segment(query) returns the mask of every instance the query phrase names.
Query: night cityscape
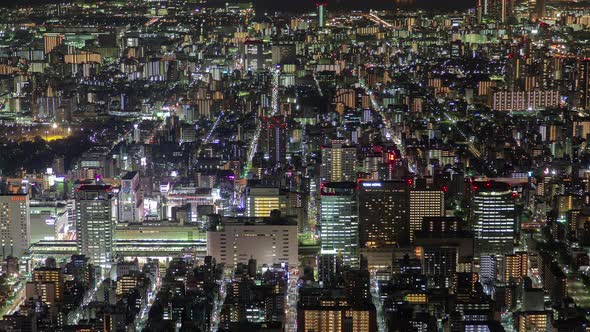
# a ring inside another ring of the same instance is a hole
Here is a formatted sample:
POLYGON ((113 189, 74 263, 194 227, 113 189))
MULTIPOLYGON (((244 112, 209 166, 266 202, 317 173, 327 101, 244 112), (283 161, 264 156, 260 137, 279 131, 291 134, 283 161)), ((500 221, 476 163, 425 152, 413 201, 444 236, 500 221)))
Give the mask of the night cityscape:
POLYGON ((29 0, 0 2, 0 332, 281 332, 590 332, 590 0, 243 0, 29 0))

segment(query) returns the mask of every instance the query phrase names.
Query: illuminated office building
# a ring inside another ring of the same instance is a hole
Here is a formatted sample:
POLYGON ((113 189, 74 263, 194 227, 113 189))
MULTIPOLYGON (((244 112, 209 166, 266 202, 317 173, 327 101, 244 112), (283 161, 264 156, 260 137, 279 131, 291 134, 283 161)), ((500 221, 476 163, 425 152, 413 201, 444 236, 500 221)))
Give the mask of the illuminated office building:
POLYGON ((318 22, 318 26, 319 28, 323 28, 325 24, 325 14, 327 3, 325 2, 319 2, 316 4, 317 8, 318 22))
POLYGON ((541 19, 546 16, 546 0, 528 0, 528 5, 529 17, 530 19, 535 21, 541 19))
POLYGON ((444 216, 444 191, 428 190, 411 190, 409 194, 409 231, 410 241, 413 242, 415 237, 414 232, 421 230, 424 217, 440 217, 444 216))
POLYGON ((394 247, 400 244, 408 244, 410 239, 409 230, 409 218, 410 208, 409 191, 410 183, 405 180, 396 180, 392 181, 360 181, 359 192, 359 234, 361 247, 368 248, 375 248, 394 247))
POLYGON ((514 0, 481 0, 479 5, 483 6, 482 11, 483 16, 498 21, 505 23, 511 14, 514 0))
POLYGON ((358 263, 359 224, 356 191, 356 183, 352 182, 323 183, 321 190, 320 211, 320 222, 321 254, 338 254, 343 256, 344 263, 355 267, 358 263))
POLYGON ((286 195, 280 193, 280 189, 276 187, 252 187, 248 189, 246 201, 246 216, 251 217, 269 217, 272 210, 279 210, 285 213, 287 204, 286 199, 286 195))
POLYGON ((32 277, 32 281, 27 283, 25 291, 27 298, 32 297, 37 297, 44 303, 50 305, 54 305, 62 302, 64 287, 64 276, 61 268, 40 267, 33 270, 32 277))
POLYGON ((490 181, 486 182, 474 182, 473 188, 475 192, 473 199, 473 224, 476 249, 479 253, 498 254, 512 253, 516 227, 516 211, 513 193, 510 186, 505 183, 490 181))
POLYGON ((298 331, 311 332, 343 332, 347 331, 370 332, 374 332, 378 331, 376 309, 374 305, 370 302, 360 305, 352 303, 350 298, 346 296, 343 289, 325 288, 302 288, 300 291, 300 299, 297 310, 297 323, 298 331))
POLYGON ((95 184, 91 185, 84 185, 76 190, 76 218, 77 248, 80 253, 90 258, 90 263, 103 267, 110 267, 113 251, 113 242, 116 220, 116 199, 111 187, 112 186, 95 184))
POLYGON ((223 264, 228 268, 234 268, 238 263, 248 264, 249 260, 254 258, 259 266, 265 265, 270 266, 283 263, 295 268, 298 264, 298 228, 296 222, 288 219, 274 217, 270 218, 227 218, 207 231, 207 255, 213 257, 219 264, 223 264))
POLYGON ((25 194, 12 194, 8 195, 0 195, 0 227, 3 229, 0 233, 0 245, 2 249, 2 254, 4 257, 9 256, 21 257, 29 248, 31 240, 30 220, 29 197, 25 194))

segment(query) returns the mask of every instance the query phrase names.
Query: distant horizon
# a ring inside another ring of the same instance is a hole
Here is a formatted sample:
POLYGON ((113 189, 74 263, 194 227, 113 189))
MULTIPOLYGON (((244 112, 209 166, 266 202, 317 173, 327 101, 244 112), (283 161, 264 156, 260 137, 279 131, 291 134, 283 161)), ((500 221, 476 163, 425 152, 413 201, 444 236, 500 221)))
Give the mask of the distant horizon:
MULTIPOLYGON (((411 8, 415 8, 439 10, 464 10, 470 8, 475 7, 475 0, 455 0, 450 2, 431 0, 413 0, 413 4, 409 5, 398 5, 395 0, 323 0, 328 3, 327 9, 335 10, 357 10, 380 9, 411 8)), ((312 10, 317 0, 302 0, 287 2, 272 0, 252 0, 256 8, 260 9, 294 11, 312 10)), ((224 0, 214 0, 211 2, 227 2, 224 0)), ((241 2, 248 2, 246 1, 238 1, 241 2)))
MULTIPOLYGON (((321 0, 328 3, 328 9, 345 10, 391 9, 400 8, 415 8, 439 10, 463 10, 474 7, 476 0, 453 0, 448 2, 433 0, 398 0, 401 1, 414 2, 410 5, 397 5, 395 0, 321 0)), ((312 10, 318 0, 304 0, 288 1, 266 0, 208 0, 208 2, 214 5, 223 5, 227 2, 240 3, 252 2, 257 9, 261 10, 284 11, 290 11, 299 12, 312 10)), ((48 4, 60 2, 59 0, 26 0, 18 2, 11 0, 0 0, 0 6, 5 7, 12 7, 16 5, 21 5, 48 4)))

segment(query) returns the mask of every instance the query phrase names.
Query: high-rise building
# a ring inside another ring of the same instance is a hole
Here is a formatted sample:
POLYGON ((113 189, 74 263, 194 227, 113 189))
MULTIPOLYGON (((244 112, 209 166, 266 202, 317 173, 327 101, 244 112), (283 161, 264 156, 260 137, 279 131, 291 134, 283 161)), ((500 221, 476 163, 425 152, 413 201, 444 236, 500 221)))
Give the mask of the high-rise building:
POLYGON ((422 232, 429 232, 434 234, 449 233, 456 233, 461 230, 461 219, 457 217, 433 217, 427 216, 422 218, 422 232))
POLYGON ((76 190, 76 214, 77 218, 76 223, 77 243, 78 251, 82 254, 90 258, 90 263, 103 267, 108 267, 111 263, 113 251, 113 240, 117 214, 115 204, 116 200, 110 185, 92 184, 90 185, 83 185, 76 190))
POLYGON ((529 17, 530 19, 535 21, 543 18, 546 14, 546 0, 528 0, 528 5, 529 17))
POLYGON ((491 181, 474 182, 473 186, 474 192, 472 217, 476 249, 479 253, 498 254, 502 254, 511 253, 513 249, 516 226, 516 211, 513 193, 510 186, 506 183, 491 181))
POLYGON ((411 190, 409 194, 410 199, 409 206, 409 233, 410 241, 414 242, 414 232, 422 230, 423 217, 440 217, 444 216, 444 192, 435 190, 411 190))
POLYGON ((494 20, 502 22, 506 22, 511 13, 513 4, 513 0, 483 0, 483 16, 487 17, 494 20))
POLYGON ((452 276, 457 272, 457 268, 459 255, 459 249, 456 247, 423 246, 423 274, 429 277, 438 277, 445 281, 440 286, 449 287, 452 276))
POLYGON ((275 210, 279 210, 282 212, 286 212, 286 195, 281 194, 279 187, 252 187, 248 189, 246 200, 246 216, 251 217, 268 217, 271 215, 271 211, 275 210))
POLYGON ((514 254, 509 254, 505 255, 504 260, 504 282, 519 282, 528 275, 528 256, 526 252, 518 252, 514 254))
POLYGON ((390 181, 364 181, 360 182, 359 191, 359 235, 361 247, 368 248, 374 248, 393 247, 400 244, 408 244, 410 239, 409 232, 409 222, 410 202, 409 197, 410 182, 403 180, 394 180, 390 181))
POLYGON ((318 281, 322 283, 325 286, 330 287, 334 287, 338 286, 339 279, 342 275, 342 257, 338 255, 332 254, 323 254, 317 256, 318 277, 318 281))
POLYGON ((64 276, 61 268, 41 267, 33 270, 32 281, 26 284, 26 294, 33 294, 37 296, 45 303, 51 305, 62 302, 64 287, 64 276))
POLYGON ((484 287, 493 285, 496 281, 499 258, 494 255, 482 255, 480 258, 480 280, 484 287))
POLYGON ((11 194, 9 195, 0 195, 0 226, 3 230, 0 233, 0 245, 2 249, 2 253, 3 257, 12 256, 20 258, 29 247, 31 239, 30 219, 29 200, 28 195, 24 194, 11 194))
POLYGON ((51 52, 54 48, 63 44, 64 42, 65 37, 63 34, 55 33, 46 33, 43 35, 44 45, 44 53, 46 54, 51 52))
POLYGON ((338 142, 339 141, 333 141, 331 147, 322 147, 321 154, 320 178, 322 182, 333 182, 356 181, 357 154, 356 147, 348 146, 338 142))
POLYGON ((516 314, 518 318, 518 327, 517 332, 542 331, 551 331, 551 313, 548 311, 531 311, 529 312, 519 312, 516 314))
POLYGON ((250 70, 254 71, 259 70, 265 68, 265 53, 267 46, 262 40, 247 40, 240 46, 242 46, 241 50, 242 58, 244 62, 244 66, 246 70, 250 70))
POLYGON ((563 271, 555 261, 553 261, 550 255, 543 255, 543 267, 541 272, 541 276, 543 283, 543 287, 550 296, 554 304, 555 303, 561 303, 568 293, 568 282, 567 277, 563 271))
POLYGON ((143 219, 143 195, 141 189, 141 183, 139 178, 139 174, 136 170, 125 174, 121 180, 121 190, 119 196, 119 222, 132 223, 141 222, 143 219))
POLYGON ((351 182, 322 183, 320 205, 320 227, 321 249, 321 254, 341 254, 345 264, 355 266, 358 264, 359 226, 356 190, 356 183, 351 182))
POLYGON ((324 27, 325 25, 325 14, 327 3, 325 2, 319 2, 316 4, 317 8, 318 22, 318 26, 320 29, 324 27))
POLYGON ((576 82, 577 91, 579 95, 579 105, 582 109, 586 110, 590 109, 590 61, 582 61, 578 63, 578 68, 579 73, 576 82))
POLYGON ((345 273, 344 282, 345 291, 350 304, 357 305, 361 305, 371 302, 370 281, 371 281, 369 271, 365 269, 351 269, 345 273))
POLYGON ((271 46, 272 58, 272 64, 292 64, 296 62, 297 57, 296 50, 296 44, 289 42, 284 43, 276 42, 271 46))
POLYGON ((271 117, 262 117, 262 124, 263 127, 261 136, 262 148, 268 158, 268 162, 271 167, 280 166, 284 166, 286 163, 286 159, 288 135, 288 129, 285 121, 282 117, 276 116, 271 117))
POLYGON ((116 289, 116 295, 120 298, 128 294, 133 290, 139 287, 144 281, 145 275, 138 271, 133 271, 129 273, 124 275, 118 276, 117 280, 116 289))
POLYGON ((336 332, 353 331, 374 332, 378 331, 375 306, 370 302, 359 305, 352 303, 346 295, 344 289, 340 288, 304 288, 300 289, 300 299, 297 310, 297 323, 298 331, 336 332))
POLYGON ((522 111, 542 109, 559 106, 561 102, 560 92, 557 90, 536 90, 532 91, 497 91, 493 93, 491 106, 493 110, 502 111, 522 111))
POLYGON ((228 218, 210 228, 207 232, 207 255, 213 257, 219 264, 223 264, 229 268, 235 268, 239 263, 248 264, 249 259, 255 259, 258 264, 271 266, 275 264, 285 263, 290 267, 296 267, 298 263, 298 229, 296 221, 278 217, 260 218, 239 218, 228 218))

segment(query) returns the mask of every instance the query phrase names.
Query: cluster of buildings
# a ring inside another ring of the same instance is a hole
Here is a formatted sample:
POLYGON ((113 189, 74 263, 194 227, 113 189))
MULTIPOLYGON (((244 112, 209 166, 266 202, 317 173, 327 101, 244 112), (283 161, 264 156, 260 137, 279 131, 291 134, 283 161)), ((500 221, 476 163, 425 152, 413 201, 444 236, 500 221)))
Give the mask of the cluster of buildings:
POLYGON ((587 331, 590 306, 590 151, 590 47, 587 42, 590 8, 581 2, 534 0, 475 0, 468 10, 443 13, 414 9, 411 1, 394 1, 396 8, 382 11, 345 11, 328 2, 298 13, 265 13, 247 2, 159 1, 37 4, 8 9, 0 20, 0 145, 0 243, 2 262, 0 331, 297 331, 312 332, 435 331, 587 331))

